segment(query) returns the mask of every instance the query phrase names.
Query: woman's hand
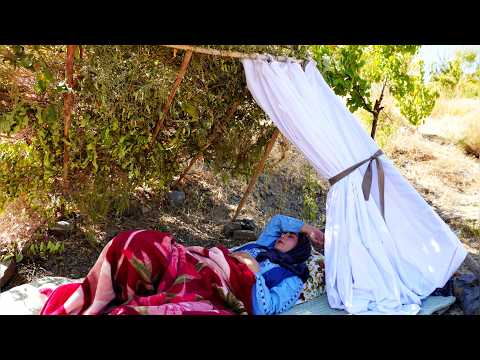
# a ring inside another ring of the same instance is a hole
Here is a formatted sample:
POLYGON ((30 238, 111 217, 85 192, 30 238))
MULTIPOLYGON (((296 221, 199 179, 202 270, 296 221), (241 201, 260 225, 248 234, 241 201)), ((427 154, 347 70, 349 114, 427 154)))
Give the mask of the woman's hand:
POLYGON ((315 227, 308 224, 304 224, 300 230, 300 232, 302 232, 308 235, 314 245, 316 245, 322 248, 324 247, 324 233, 319 229, 315 227))
POLYGON ((254 258, 249 254, 245 252, 236 252, 238 253, 233 253, 230 255, 234 257, 238 260, 246 265, 253 273, 257 273, 259 270, 259 265, 255 258, 254 258))

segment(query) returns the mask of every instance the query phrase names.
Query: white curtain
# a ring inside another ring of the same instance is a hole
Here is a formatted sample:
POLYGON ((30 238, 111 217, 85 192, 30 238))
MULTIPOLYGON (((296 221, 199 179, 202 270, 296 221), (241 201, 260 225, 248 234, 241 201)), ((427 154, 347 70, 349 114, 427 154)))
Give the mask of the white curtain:
MULTIPOLYGON (((434 211, 402 176, 386 156, 382 154, 380 158, 385 172, 385 220, 381 217, 376 165, 373 161, 373 175, 370 199, 366 202, 362 192, 361 183, 368 163, 363 165, 331 187, 327 196, 325 242, 326 286, 330 307, 344 309, 353 314, 416 314, 420 308, 421 300, 446 283, 461 264, 467 252, 456 236, 434 211)), ((329 179, 345 169, 373 155, 379 148, 324 80, 313 61, 309 62, 304 71, 298 63, 244 59, 243 63, 248 87, 254 98, 279 129, 305 156, 321 177, 329 179)))

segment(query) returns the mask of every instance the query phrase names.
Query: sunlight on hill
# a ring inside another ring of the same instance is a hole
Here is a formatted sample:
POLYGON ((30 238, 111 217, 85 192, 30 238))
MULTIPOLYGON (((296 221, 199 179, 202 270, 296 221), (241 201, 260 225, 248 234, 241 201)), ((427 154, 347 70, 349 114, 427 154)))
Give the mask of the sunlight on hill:
POLYGON ((463 146, 467 152, 480 157, 480 99, 472 99, 460 98, 448 99, 440 98, 437 102, 432 114, 419 129, 421 133, 429 135, 435 135, 463 146))

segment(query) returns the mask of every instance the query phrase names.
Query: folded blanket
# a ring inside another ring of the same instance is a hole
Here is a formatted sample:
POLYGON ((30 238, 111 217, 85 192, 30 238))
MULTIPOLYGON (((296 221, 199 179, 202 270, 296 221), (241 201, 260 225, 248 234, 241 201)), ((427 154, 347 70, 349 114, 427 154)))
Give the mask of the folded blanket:
POLYGON ((131 314, 220 315, 251 314, 251 290, 256 277, 245 265, 229 255, 229 250, 221 246, 208 249, 199 246, 185 247, 177 243, 170 234, 151 230, 135 230, 119 233, 106 245, 95 264, 82 282, 62 285, 41 290, 48 298, 41 311, 42 315, 73 314, 131 314))

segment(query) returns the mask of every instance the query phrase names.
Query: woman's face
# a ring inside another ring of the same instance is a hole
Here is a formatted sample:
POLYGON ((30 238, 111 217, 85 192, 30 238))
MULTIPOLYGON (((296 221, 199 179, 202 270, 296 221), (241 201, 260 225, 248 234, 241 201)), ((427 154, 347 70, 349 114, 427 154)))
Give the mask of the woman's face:
POLYGON ((296 246, 298 242, 298 238, 297 234, 293 233, 283 233, 277 240, 274 246, 274 248, 281 252, 285 253, 291 250, 296 246))

